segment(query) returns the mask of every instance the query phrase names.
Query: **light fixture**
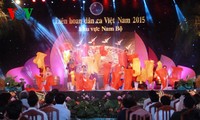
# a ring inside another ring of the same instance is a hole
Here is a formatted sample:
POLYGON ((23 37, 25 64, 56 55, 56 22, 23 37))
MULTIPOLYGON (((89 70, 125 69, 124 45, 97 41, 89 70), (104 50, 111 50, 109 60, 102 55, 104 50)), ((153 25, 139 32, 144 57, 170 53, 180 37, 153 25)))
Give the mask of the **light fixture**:
POLYGON ((21 3, 20 0, 15 0, 16 5, 17 4, 20 4, 21 3))

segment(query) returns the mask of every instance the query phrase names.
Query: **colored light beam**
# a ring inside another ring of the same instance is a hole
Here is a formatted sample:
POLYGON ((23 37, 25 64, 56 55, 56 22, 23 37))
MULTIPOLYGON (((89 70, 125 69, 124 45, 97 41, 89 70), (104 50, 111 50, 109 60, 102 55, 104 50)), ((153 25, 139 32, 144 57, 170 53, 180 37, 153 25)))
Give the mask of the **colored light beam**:
POLYGON ((42 25, 33 18, 31 16, 29 20, 25 19, 25 21, 31 28, 34 32, 35 33, 35 37, 38 39, 40 39, 40 37, 42 37, 46 39, 47 41, 48 39, 48 41, 52 46, 56 38, 52 33, 51 33, 42 25))
POLYGON ((180 23, 181 21, 181 23, 186 21, 186 19, 182 13, 180 9, 176 3, 175 0, 173 0, 175 5, 176 12, 179 20, 180 23))
POLYGON ((111 0, 113 1, 113 9, 116 14, 116 5, 115 0, 111 0))
POLYGON ((181 29, 183 30, 187 30, 188 28, 187 20, 186 19, 180 9, 175 1, 176 0, 173 0, 175 7, 177 15, 181 29))
POLYGON ((83 2, 81 4, 81 9, 82 7, 81 12, 81 19, 82 21, 80 25, 79 26, 79 36, 81 39, 79 40, 83 40, 82 44, 83 42, 84 44, 88 33, 87 32, 86 27, 87 29, 87 25, 85 23, 85 0, 83 0, 83 2))
POLYGON ((148 23, 153 24, 153 20, 147 5, 146 2, 146 0, 143 0, 144 5, 145 9, 146 17, 148 23))
MULTIPOLYGON (((52 33, 51 33, 42 25, 36 20, 32 17, 28 18, 30 19, 24 19, 27 24, 28 24, 32 31, 34 31, 36 39, 39 40, 40 40, 41 37, 45 38, 48 42, 48 44, 49 42, 52 46, 56 38, 52 33)), ((15 3, 14 2, 15 6, 19 9, 22 9, 20 6, 15 3)))
POLYGON ((65 40, 69 40, 69 41, 74 44, 73 41, 74 43, 74 40, 68 31, 60 20, 56 17, 52 17, 52 22, 57 35, 58 36, 60 36, 62 33, 64 36, 65 40))

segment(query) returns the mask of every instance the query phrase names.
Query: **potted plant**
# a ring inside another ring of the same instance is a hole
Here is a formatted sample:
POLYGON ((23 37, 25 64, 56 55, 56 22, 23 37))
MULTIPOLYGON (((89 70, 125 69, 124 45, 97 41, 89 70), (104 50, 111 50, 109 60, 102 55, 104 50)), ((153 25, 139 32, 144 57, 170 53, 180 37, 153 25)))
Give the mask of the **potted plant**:
POLYGON ((176 87, 178 90, 183 90, 194 89, 194 79, 190 79, 186 80, 181 79, 177 82, 176 87))

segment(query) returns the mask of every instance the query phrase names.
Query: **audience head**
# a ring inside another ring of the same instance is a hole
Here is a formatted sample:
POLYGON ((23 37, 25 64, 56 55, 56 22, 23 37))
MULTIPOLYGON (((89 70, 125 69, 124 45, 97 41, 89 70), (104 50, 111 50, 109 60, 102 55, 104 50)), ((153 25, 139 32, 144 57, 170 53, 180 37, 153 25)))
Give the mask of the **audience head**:
POLYGON ((152 90, 148 92, 148 96, 151 97, 149 96, 153 96, 157 94, 156 91, 152 90))
POLYGON ((183 120, 200 120, 200 110, 198 109, 193 109, 189 110, 187 112, 183 113, 181 117, 182 119, 183 120))
POLYGON ((189 109, 193 108, 195 104, 195 102, 192 96, 187 96, 185 97, 183 102, 185 107, 189 109))
POLYGON ((18 119, 22 111, 22 102, 20 100, 16 100, 11 102, 7 105, 6 110, 6 114, 7 112, 6 116, 10 119, 18 119))
POLYGON ((173 96, 174 99, 176 99, 180 98, 181 94, 179 93, 175 93, 173 96))
POLYGON ((2 106, 6 106, 4 105, 8 104, 9 100, 10 102, 11 97, 12 97, 10 93, 1 93, 0 96, 1 101, 0 99, 0 105, 2 106))
POLYGON ((165 95, 161 97, 161 103, 164 105, 170 105, 170 101, 171 103, 170 98, 170 97, 165 95))
POLYGON ((193 94, 193 97, 195 101, 195 103, 196 105, 200 103, 200 95, 199 94, 195 94, 194 96, 193 94))
POLYGON ((54 101, 54 94, 52 92, 48 92, 45 96, 45 103, 48 104, 52 104, 54 101))
POLYGON ((129 108, 137 105, 137 104, 134 97, 132 95, 128 94, 126 94, 123 99, 122 102, 122 103, 125 108, 129 108))
POLYGON ((63 104, 66 98, 64 94, 64 93, 59 92, 55 97, 55 100, 56 104, 63 104))
POLYGON ((31 91, 30 90, 28 94, 29 96, 36 95, 36 92, 32 90, 31 91))
POLYGON ((37 95, 35 94, 33 94, 29 96, 28 99, 28 103, 30 107, 35 107, 37 105, 38 101, 39 100, 37 95))
POLYGON ((159 96, 156 92, 156 91, 151 90, 149 93, 149 96, 151 100, 151 102, 158 102, 159 100, 159 96))
POLYGON ((22 91, 21 93, 20 91, 19 98, 20 99, 27 99, 28 97, 28 92, 24 91, 22 91))
POLYGON ((50 91, 54 94, 54 98, 59 92, 59 90, 57 89, 53 89, 50 91))

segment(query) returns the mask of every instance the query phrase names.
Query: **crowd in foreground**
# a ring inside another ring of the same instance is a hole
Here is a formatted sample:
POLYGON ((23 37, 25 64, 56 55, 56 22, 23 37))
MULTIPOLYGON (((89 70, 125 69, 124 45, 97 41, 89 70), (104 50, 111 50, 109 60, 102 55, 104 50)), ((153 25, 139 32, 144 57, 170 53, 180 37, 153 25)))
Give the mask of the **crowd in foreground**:
MULTIPOLYGON (((176 93, 172 96, 165 94, 160 95, 155 91, 151 90, 148 94, 148 98, 144 100, 143 105, 137 105, 137 101, 135 99, 134 95, 128 93, 123 96, 121 108, 117 116, 117 120, 131 120, 129 119, 135 120, 137 117, 146 120, 200 120, 200 95, 196 92, 197 93, 191 92, 186 92, 182 94, 176 93)), ((41 115, 36 115, 38 120, 49 120, 51 116, 45 112, 45 108, 51 107, 58 110, 58 119, 56 114, 53 113, 53 117, 50 119, 57 120, 71 120, 71 113, 66 104, 66 97, 64 93, 60 92, 56 89, 51 90, 53 91, 48 92, 45 96, 43 103, 42 104, 37 95, 34 91, 28 91, 30 92, 24 91, 20 92, 18 96, 14 94, 6 92, 0 94, 0 120, 32 120, 27 113, 34 111, 36 111, 41 115)))
POLYGON ((144 106, 138 106, 135 101, 134 96, 128 95, 125 96, 122 103, 123 103, 124 107, 120 112, 118 116, 118 120, 125 120, 136 119, 137 117, 146 120, 200 120, 200 96, 198 93, 192 92, 186 92, 182 94, 178 93, 175 93, 172 98, 170 95, 165 94, 161 96, 160 96, 153 90, 149 92, 149 98, 145 99, 143 105, 144 106))

